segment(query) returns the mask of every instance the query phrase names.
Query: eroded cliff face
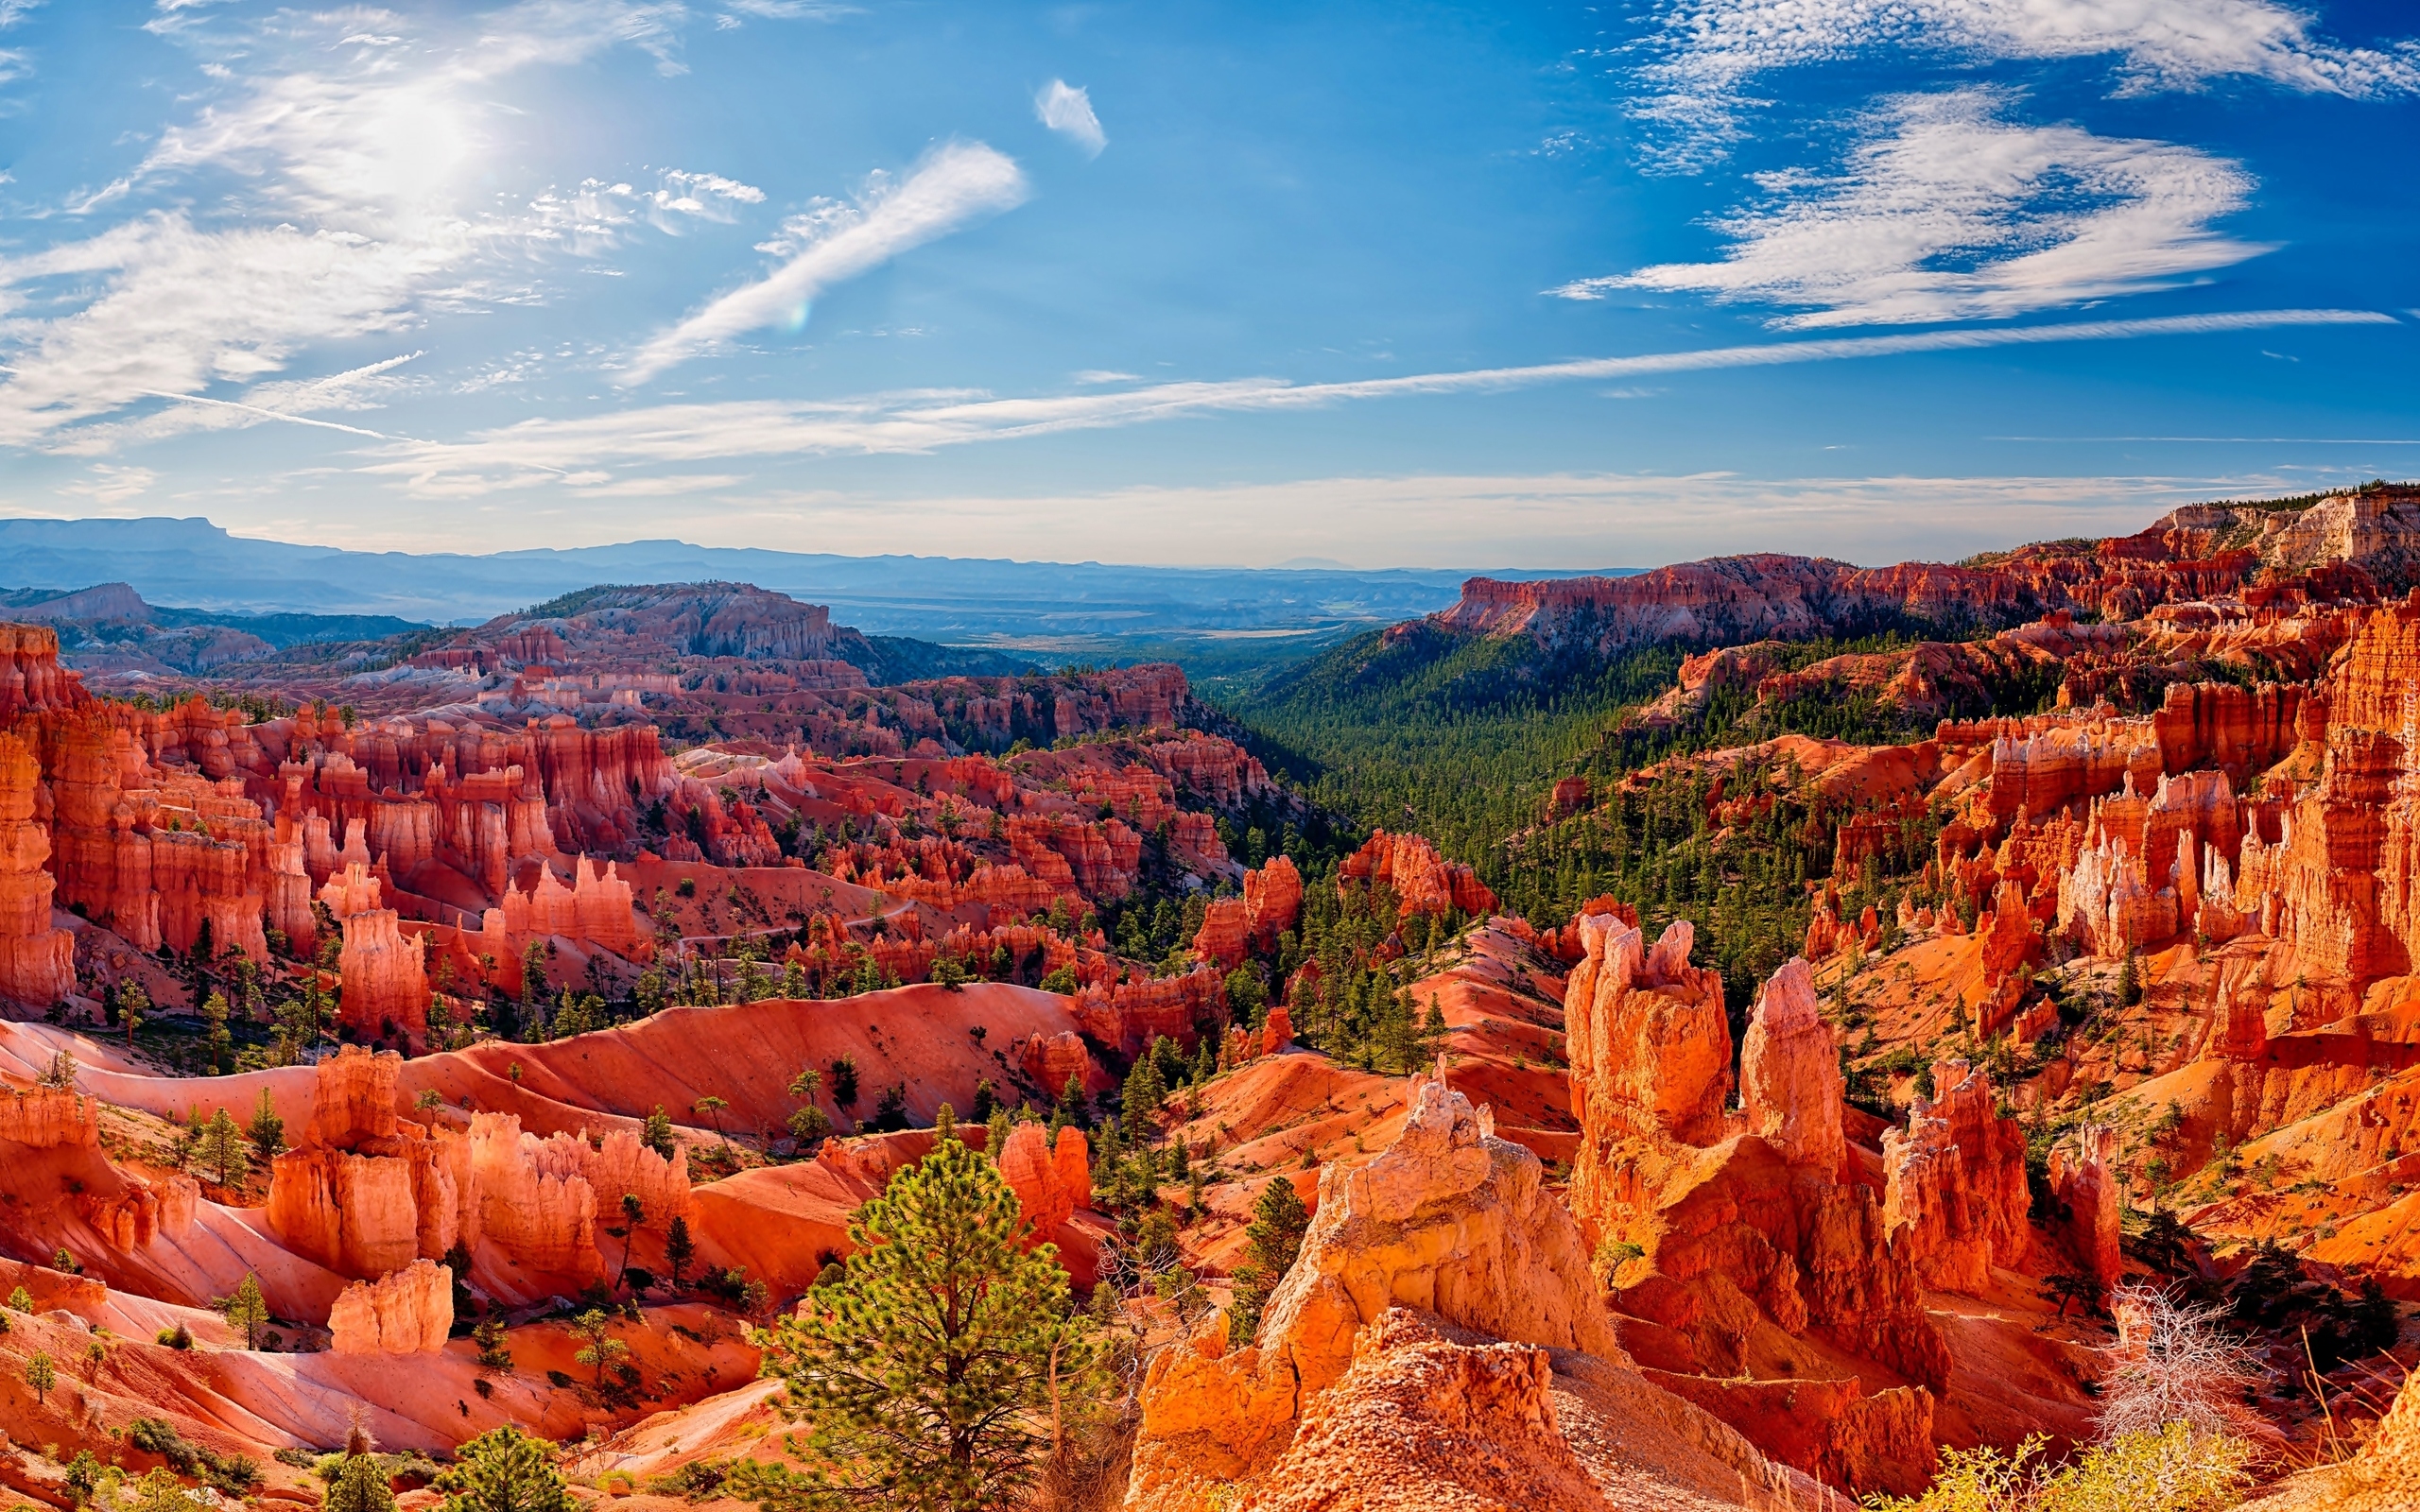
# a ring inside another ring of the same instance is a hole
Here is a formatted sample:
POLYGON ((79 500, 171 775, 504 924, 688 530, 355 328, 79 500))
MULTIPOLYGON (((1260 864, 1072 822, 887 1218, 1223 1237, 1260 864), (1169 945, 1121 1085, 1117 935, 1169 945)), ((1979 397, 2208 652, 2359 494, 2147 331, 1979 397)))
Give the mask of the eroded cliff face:
POLYGON ((1932 1401, 1951 1373, 1947 1344, 1926 1313, 1914 1230, 1893 1224, 1872 1188, 1849 1177, 1837 1040, 1819 1013, 1805 961, 1788 962, 1758 996, 1743 1053, 1744 1112, 1726 1112, 1731 1045, 1717 975, 1687 964, 1689 926, 1676 922, 1651 952, 1616 914, 1580 919, 1586 955, 1570 973, 1566 1002, 1573 1101, 1584 1131, 1572 1171, 1571 1204, 1604 1267, 1626 1345, 1665 1380, 1799 1468, 1865 1489, 1919 1484, 1929 1462, 1932 1401), (1841 1419, 1860 1425, 1847 1441, 1789 1425, 1755 1390, 1728 1383, 1743 1373, 1752 1343, 1762 1331, 1821 1339, 1896 1384, 1870 1395, 1857 1377, 1836 1383, 1841 1419))
POLYGON ((1338 868, 1339 885, 1357 881, 1392 888, 1404 911, 1410 914, 1442 914, 1454 909, 1466 914, 1484 914, 1495 909, 1496 899, 1467 864, 1446 862, 1425 836, 1377 830, 1357 852, 1345 858, 1338 868))
POLYGON ((0 997, 44 1008, 70 996, 76 988, 71 936, 50 924, 54 882, 43 867, 51 852, 48 835, 34 820, 39 766, 31 751, 15 737, 0 733, 0 997))
POLYGON ((1578 1226, 1547 1189, 1536 1156, 1494 1135, 1492 1115, 1434 1077, 1414 1080, 1398 1139, 1363 1167, 1323 1169, 1315 1214, 1296 1263, 1272 1296, 1254 1343, 1229 1349, 1223 1314, 1150 1363, 1127 1506, 1167 1512, 1225 1504, 1269 1508, 1436 1505, 1458 1486, 1588 1512, 1639 1503, 1727 1506, 1740 1494, 1787 1494, 1822 1506, 1822 1489, 1770 1462, 1720 1422, 1645 1382, 1624 1358, 1598 1296, 1578 1226))
POLYGON ((493 1297, 517 1302, 567 1288, 569 1295, 605 1276, 600 1227, 621 1224, 624 1195, 641 1199, 643 1230, 660 1237, 673 1220, 694 1216, 685 1147, 677 1145, 668 1159, 645 1146, 631 1127, 611 1128, 594 1138, 563 1131, 542 1138, 524 1131, 517 1114, 478 1112, 463 1126, 424 1125, 397 1114, 402 1057, 349 1046, 316 1068, 311 1123, 301 1143, 274 1159, 264 1217, 286 1247, 348 1279, 377 1284, 423 1261, 441 1261, 458 1245, 473 1259, 467 1280, 493 1297))
POLYGON ((443 1349, 454 1318, 451 1269, 425 1260, 416 1260, 374 1281, 355 1281, 340 1295, 328 1318, 332 1350, 341 1354, 399 1354, 432 1353, 443 1349))
POLYGON ((2409 489, 2388 488, 2332 497, 2295 515, 2205 507, 2181 509, 2135 536, 2028 546, 1971 564, 1908 563, 1869 569, 1823 558, 1760 553, 1682 563, 1622 578, 1585 577, 1520 582, 1470 578, 1458 604, 1420 623, 1451 631, 1530 635, 1551 646, 1586 645, 1603 656, 1662 640, 1732 646, 1767 638, 1798 639, 1886 627, 1930 627, 1948 631, 2013 626, 2067 610, 2103 621, 2134 621, 2159 608, 2254 591, 2263 574, 2323 576, 2322 593, 2371 596, 2410 588, 2420 555, 2420 499, 2409 489))
POLYGON ((1220 1334, 1206 1329, 1200 1348, 1173 1349, 1155 1360, 1147 1384, 1132 1507, 1187 1507, 1207 1485, 1258 1474, 1287 1440, 1305 1405, 1351 1367, 1357 1335, 1392 1306, 1410 1306, 1495 1339, 1621 1357, 1609 1322, 1597 1302, 1578 1228, 1544 1188, 1544 1170, 1533 1154, 1495 1137, 1490 1114, 1437 1080, 1420 1081, 1395 1144, 1360 1170, 1323 1170, 1316 1212, 1297 1261, 1268 1304, 1255 1346, 1221 1353, 1220 1334))

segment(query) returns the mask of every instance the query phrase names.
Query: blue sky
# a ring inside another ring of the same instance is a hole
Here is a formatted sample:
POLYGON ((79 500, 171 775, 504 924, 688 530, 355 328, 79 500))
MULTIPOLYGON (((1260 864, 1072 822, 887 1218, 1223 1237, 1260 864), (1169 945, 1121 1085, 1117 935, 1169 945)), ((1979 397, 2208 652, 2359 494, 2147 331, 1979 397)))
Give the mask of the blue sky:
POLYGON ((0 513, 205 515, 241 533, 363 547, 491 549, 661 537, 798 549, 1123 561, 1576 567, 1773 548, 1882 561, 2138 526, 2174 501, 2420 473, 2419 18, 2388 4, 2297 9, 2265 0, 1661 0, 1593 6, 813 4, 805 0, 284 9, 208 0, 0 2, 0 513))

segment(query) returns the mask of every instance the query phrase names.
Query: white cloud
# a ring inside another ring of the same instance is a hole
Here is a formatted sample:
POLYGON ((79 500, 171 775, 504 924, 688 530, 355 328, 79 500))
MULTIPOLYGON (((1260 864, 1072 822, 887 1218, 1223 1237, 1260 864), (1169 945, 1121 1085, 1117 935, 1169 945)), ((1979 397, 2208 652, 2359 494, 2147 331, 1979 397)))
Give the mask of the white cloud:
POLYGON ((771 20, 828 20, 856 13, 856 8, 849 5, 825 3, 821 0, 728 0, 728 11, 734 14, 771 20))
POLYGON ((1660 55, 1639 74, 1648 91, 1635 112, 1675 130, 1662 147, 1665 166, 1702 167, 1738 136, 1737 112, 1759 103, 1746 94, 1748 81, 1771 71, 1839 59, 1876 47, 1922 48, 1983 60, 2114 57, 2121 93, 2193 88, 2225 77, 2250 77, 2300 92, 2363 97, 2420 89, 2420 64, 2408 44, 2393 51, 2343 46, 2316 34, 2311 14, 2273 0, 1669 0, 1649 48, 1660 55))
POLYGON ((1067 85, 1063 79, 1053 79, 1035 96, 1035 115, 1048 129, 1065 136, 1082 147, 1088 156, 1097 157, 1107 146, 1105 133, 1089 99, 1087 90, 1067 85))
POLYGON ((545 483, 571 470, 730 462, 752 456, 927 453, 946 447, 1081 430, 1115 428, 1201 414, 1310 409, 1349 402, 1408 396, 1505 391, 1557 383, 1999 347, 2259 330, 2294 326, 2397 324, 2392 316, 2359 310, 2273 310, 2210 315, 1842 337, 1300 386, 1270 378, 1159 384, 1134 388, 1008 399, 960 391, 894 393, 827 402, 772 400, 660 405, 567 420, 532 420, 454 442, 405 442, 386 448, 364 471, 403 479, 423 495, 467 497, 545 483))
POLYGON ((87 477, 63 485, 59 492, 85 499, 101 507, 110 507, 145 493, 158 478, 158 473, 145 468, 94 464, 87 477))
MULTIPOLYGON (((517 68, 569 62, 625 41, 666 56, 682 7, 605 0, 528 0, 448 30, 413 33, 408 19, 389 12, 289 13, 230 34, 199 30, 207 15, 173 7, 160 18, 178 38, 215 48, 245 71, 228 72, 192 117, 168 127, 133 174, 68 208, 94 216, 147 188, 176 191, 181 207, 133 215, 86 238, 0 261, 0 335, 8 374, 0 384, 0 443, 89 453, 149 435, 233 421, 191 404, 130 425, 92 423, 149 401, 268 380, 315 344, 402 331, 434 311, 530 301, 536 295, 526 276, 500 277, 497 255, 593 248, 637 214, 665 224, 724 214, 761 191, 712 175, 671 172, 648 195, 541 198, 525 212, 500 215, 481 208, 483 172, 497 157, 493 83, 517 68), (408 33, 409 46, 370 45, 373 34, 408 33)), ((275 412, 251 395, 225 404, 275 412)))
POLYGON ((981 143, 950 143, 936 148, 900 181, 877 174, 854 206, 826 205, 785 224, 783 236, 764 248, 789 260, 768 277, 722 295, 641 348, 622 382, 638 384, 712 345, 767 326, 803 324, 810 303, 828 288, 874 268, 907 250, 950 233, 975 219, 1012 208, 1028 198, 1028 182, 1014 162, 981 143))
POLYGON ((2162 288, 2272 249, 2217 233, 2210 223, 2245 206, 2254 182, 2237 164, 2192 148, 2156 142, 2098 137, 2074 127, 2030 127, 2002 120, 2003 92, 1974 87, 1945 94, 1905 96, 1887 103, 1835 178, 1794 173, 1759 176, 1769 202, 1715 223, 1735 244, 1718 263, 1658 265, 1626 275, 1582 281, 1550 291, 1573 300, 1601 298, 1608 289, 1704 292, 1720 299, 1811 308, 1772 322, 1787 329, 2001 318, 2162 288))

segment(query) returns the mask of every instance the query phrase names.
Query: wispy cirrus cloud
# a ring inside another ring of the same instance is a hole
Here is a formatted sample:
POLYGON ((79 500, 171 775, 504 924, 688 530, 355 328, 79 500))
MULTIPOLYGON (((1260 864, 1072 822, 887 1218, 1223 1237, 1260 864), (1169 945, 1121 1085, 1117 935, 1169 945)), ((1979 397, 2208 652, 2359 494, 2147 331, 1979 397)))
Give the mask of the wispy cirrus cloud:
POLYGON ((1902 96, 1885 103, 1838 175, 1786 173, 1758 176, 1767 201, 1714 223, 1734 244, 1718 262, 1657 265, 1627 274, 1582 281, 1549 291, 1568 299, 1598 299, 1616 289, 1706 293, 1720 301, 1803 307, 1771 322, 1785 329, 1996 318, 2163 288, 2273 249, 2225 236, 2212 223, 2246 206, 2255 181, 2238 164, 2193 148, 2159 142, 2100 137, 2071 126, 2031 126, 2007 120, 2008 92, 1979 86, 1942 94, 1902 96))
POLYGON ((542 192, 517 209, 496 209, 484 175, 498 154, 494 89, 518 70, 572 63, 616 45, 636 45, 668 60, 684 8, 617 0, 532 0, 458 22, 365 10, 283 13, 256 22, 194 6, 164 7, 154 25, 212 59, 197 109, 169 126, 123 180, 74 197, 65 211, 93 223, 122 216, 90 235, 1 260, 0 443, 80 453, 283 411, 283 401, 224 388, 268 382, 314 347, 398 332, 435 313, 530 302, 538 260, 551 253, 593 254, 641 219, 667 231, 762 201, 761 190, 711 173, 666 169, 652 189, 592 180, 568 193, 542 192), (126 421, 126 412, 218 388, 217 404, 185 404, 126 421), (161 209, 133 208, 155 191, 176 196, 161 209))
POLYGON ((787 259, 769 275, 721 295, 641 348, 619 381, 638 385, 706 349, 757 329, 803 326, 812 302, 829 288, 867 272, 902 253, 1024 202, 1030 189, 1015 162, 982 143, 953 142, 937 148, 900 180, 877 174, 854 204, 826 204, 786 223, 783 235, 763 248, 787 259))
POLYGON ((2420 90, 2420 59, 2408 43, 2390 49, 2342 45, 2319 32, 2314 15, 2276 0, 1668 0, 1645 45, 1651 59, 1638 75, 1645 89, 1633 112, 1665 129, 1651 156, 1657 166, 1688 171, 1717 161, 1740 134, 1740 113, 1760 104, 1747 93, 1757 77, 1789 67, 1833 60, 1881 48, 1918 49, 1977 60, 2113 58, 2119 94, 2195 88, 2226 77, 2251 77, 2298 92, 2362 97, 2420 90))
POLYGON ((2369 310, 2268 310, 2264 311, 1840 337, 1330 383, 1296 384, 1272 378, 1172 383, 1021 398, 956 391, 885 394, 833 401, 771 400, 659 405, 566 420, 532 420, 452 442, 400 442, 382 449, 362 471, 401 479, 416 494, 471 496, 561 480, 563 473, 790 455, 906 454, 1065 432, 1115 428, 1206 414, 1303 410, 1384 398, 1505 391, 1559 383, 1876 357, 1894 354, 2248 331, 2294 326, 2395 325, 2394 317, 2369 310))
POLYGON ((1035 95, 1035 117, 1049 129, 1068 138, 1092 157, 1098 157, 1107 145, 1105 132, 1091 103, 1087 90, 1069 86, 1062 79, 1054 79, 1035 95))

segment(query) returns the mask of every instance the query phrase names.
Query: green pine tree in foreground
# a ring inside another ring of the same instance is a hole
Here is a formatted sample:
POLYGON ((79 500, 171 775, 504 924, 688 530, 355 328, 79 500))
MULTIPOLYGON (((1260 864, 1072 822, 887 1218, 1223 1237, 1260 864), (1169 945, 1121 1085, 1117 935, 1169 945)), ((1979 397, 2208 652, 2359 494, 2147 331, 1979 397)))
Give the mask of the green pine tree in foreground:
POLYGON ((473 1439, 458 1450, 456 1463, 438 1479, 437 1488, 450 1492, 438 1512, 574 1512, 575 1505, 544 1443, 525 1435, 518 1428, 507 1424, 473 1439))
POLYGON ((1020 1203, 993 1163, 954 1138, 942 1138, 920 1165, 903 1170, 851 1220, 854 1252, 841 1276, 811 1292, 807 1310, 755 1335, 767 1353, 765 1370, 787 1383, 782 1410, 806 1429, 794 1444, 808 1470, 744 1460, 732 1488, 772 1512, 878 1507, 887 1512, 968 1512, 1014 1505, 1079 1414, 1104 1395, 1099 1342, 1088 1320, 1071 1308, 1066 1277, 1052 1246, 1020 1249, 1020 1203))
POLYGON ((1253 1220, 1246 1228, 1246 1260, 1236 1271, 1234 1293, 1228 1314, 1229 1347, 1239 1349, 1253 1342, 1267 1302, 1296 1259, 1309 1221, 1308 1211, 1289 1178, 1281 1175, 1268 1181, 1255 1202, 1253 1220))

